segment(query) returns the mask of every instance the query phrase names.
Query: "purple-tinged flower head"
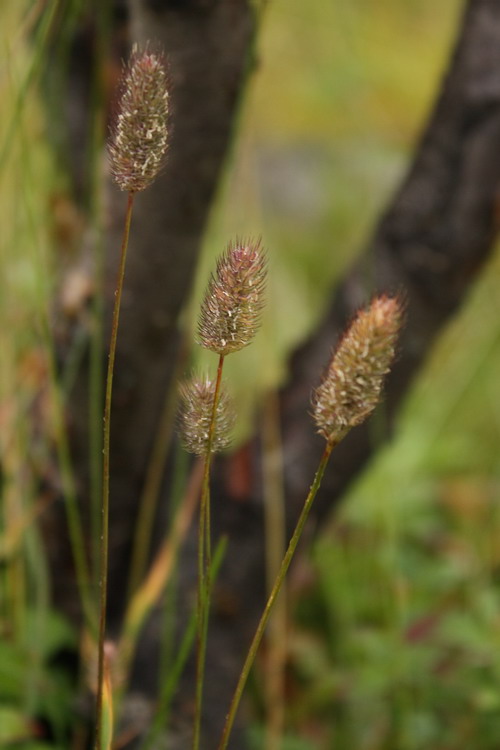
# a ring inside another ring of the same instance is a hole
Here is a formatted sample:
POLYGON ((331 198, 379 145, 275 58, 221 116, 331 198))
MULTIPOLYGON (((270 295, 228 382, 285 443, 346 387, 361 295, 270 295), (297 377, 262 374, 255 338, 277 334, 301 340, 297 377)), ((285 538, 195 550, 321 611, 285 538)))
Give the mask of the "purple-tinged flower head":
POLYGON ((388 373, 394 357, 397 338, 402 322, 402 306, 399 298, 382 295, 373 300, 369 307, 359 312, 334 351, 320 385, 313 392, 313 414, 318 432, 328 441, 338 441, 353 427, 361 423, 374 409, 380 399, 384 377, 388 373))
POLYGON ((169 95, 166 64, 163 55, 151 52, 147 46, 143 52, 134 45, 129 63, 124 72, 121 87, 121 94, 116 121, 112 130, 109 147, 112 174, 120 189, 134 193, 142 190, 152 183, 164 163, 168 140, 169 95))
POLYGON ((250 343, 260 327, 263 308, 267 269, 266 257, 258 241, 238 241, 229 245, 225 252, 218 258, 215 275, 211 277, 201 308, 198 326, 198 340, 203 347, 221 355, 226 355, 241 349, 250 343))
MULTIPOLYGON (((201 456, 205 456, 208 448, 209 433, 212 417, 215 383, 206 376, 196 375, 179 385, 180 400, 179 423, 179 432, 182 444, 188 452, 201 456)), ((223 384, 221 384, 215 418, 211 446, 211 453, 220 452, 229 446, 231 441, 231 432, 234 425, 235 417, 231 401, 223 384)))

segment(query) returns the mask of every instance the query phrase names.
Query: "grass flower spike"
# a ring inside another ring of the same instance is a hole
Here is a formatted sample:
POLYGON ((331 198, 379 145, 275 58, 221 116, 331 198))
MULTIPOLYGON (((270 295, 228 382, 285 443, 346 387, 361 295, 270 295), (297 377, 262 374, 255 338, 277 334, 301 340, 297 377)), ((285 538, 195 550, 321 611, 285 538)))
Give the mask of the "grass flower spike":
POLYGON ((344 436, 348 430, 359 424, 373 411, 379 400, 383 384, 384 376, 388 373, 394 356, 396 340, 402 321, 402 309, 400 301, 396 298, 383 295, 374 299, 368 308, 359 312, 334 352, 322 381, 313 394, 314 416, 318 431, 328 441, 337 441, 344 436))
MULTIPOLYGON (((190 380, 181 384, 179 390, 181 401, 181 405, 179 421, 179 429, 182 442, 187 451, 200 456, 206 455, 212 417, 215 388, 215 383, 205 376, 193 376, 190 380)), ((215 453, 227 448, 231 440, 231 432, 234 422, 234 413, 226 390, 221 386, 217 403, 213 434, 210 449, 210 453, 215 453)))
POLYGON ((266 259, 259 242, 238 242, 229 245, 225 253, 218 259, 216 273, 210 280, 201 309, 198 328, 198 337, 202 346, 223 356, 241 349, 251 342, 260 326, 263 306, 266 277, 266 259))
POLYGON ((179 423, 179 428, 181 440, 186 450, 204 458, 203 481, 201 491, 198 533, 198 590, 197 613, 197 653, 195 715, 193 727, 193 739, 192 750, 199 750, 201 735, 201 717, 204 675, 209 613, 209 605, 212 571, 211 534, 210 525, 210 468, 213 455, 229 445, 231 429, 234 423, 234 413, 222 382, 222 372, 224 355, 220 353, 216 379, 212 381, 207 377, 194 377, 180 386, 181 405, 179 423))
POLYGON ((402 321, 402 310, 400 300, 383 295, 373 300, 369 308, 360 312, 343 337, 333 355, 322 381, 313 396, 314 416, 318 430, 327 440, 315 475, 267 602, 246 657, 227 715, 218 750, 226 750, 240 700, 273 607, 287 573, 334 447, 338 444, 351 428, 363 421, 375 407, 380 397, 384 376, 388 372, 394 356, 396 340, 402 321))
POLYGON ((124 74, 118 114, 109 146, 112 174, 117 184, 122 190, 134 193, 145 189, 155 178, 163 164, 167 147, 167 128, 169 109, 169 96, 167 84, 167 71, 163 56, 151 53, 147 48, 142 52, 134 46, 129 64, 124 74))
POLYGON ((266 259, 258 241, 237 242, 230 244, 218 260, 215 275, 211 276, 201 308, 198 326, 198 339, 202 346, 219 355, 216 381, 195 379, 181 389, 182 406, 180 423, 182 440, 187 450, 204 456, 204 473, 201 493, 198 538, 198 586, 196 699, 192 750, 200 750, 201 716, 212 568, 210 516, 210 467, 213 454, 228 445, 229 426, 232 422, 227 397, 222 388, 222 372, 226 355, 238 351, 250 343, 260 327, 266 278, 266 259))
POLYGON ((147 47, 142 53, 134 46, 129 64, 122 81, 122 92, 117 119, 109 144, 112 175, 120 188, 128 193, 112 319, 104 404, 103 425, 103 448, 99 580, 98 679, 96 703, 96 721, 94 750, 105 750, 110 744, 111 730, 109 736, 104 720, 104 704, 106 696, 104 647, 105 641, 108 573, 111 407, 114 369, 122 294, 133 205, 136 192, 143 190, 153 181, 162 165, 167 147, 168 94, 166 69, 162 56, 151 53, 147 47))

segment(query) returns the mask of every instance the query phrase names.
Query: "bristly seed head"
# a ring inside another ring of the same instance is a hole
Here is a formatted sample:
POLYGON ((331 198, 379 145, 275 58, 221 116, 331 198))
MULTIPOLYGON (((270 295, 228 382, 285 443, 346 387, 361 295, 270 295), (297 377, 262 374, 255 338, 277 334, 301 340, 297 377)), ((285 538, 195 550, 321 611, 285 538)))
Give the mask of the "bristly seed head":
POLYGON ((361 423, 374 409, 380 398, 384 377, 388 372, 394 357, 397 338, 402 322, 402 306, 399 299, 383 295, 374 299, 368 308, 359 312, 341 340, 333 354, 325 374, 318 388, 313 393, 313 414, 319 433, 328 441, 338 441, 353 427, 361 423))
POLYGON ((121 88, 122 92, 116 121, 112 131, 109 147, 112 174, 119 187, 124 191, 135 192, 145 189, 155 178, 163 164, 167 147, 167 131, 169 108, 169 95, 167 83, 167 71, 165 61, 162 55, 152 53, 147 47, 142 52, 134 45, 129 63, 124 72, 121 88))
POLYGON ((198 326, 198 338, 202 346, 221 355, 225 355, 237 351, 250 343, 260 327, 263 308, 267 269, 265 254, 260 247, 260 243, 249 240, 245 242, 238 241, 229 245, 226 251, 217 261, 216 274, 211 277, 201 308, 198 326))
MULTIPOLYGON (((179 429, 182 444, 187 451, 204 457, 207 453, 210 426, 212 415, 215 383, 205 376, 193 376, 191 379, 180 384, 179 389, 180 398, 179 429)), ((231 432, 234 425, 235 417, 233 408, 225 387, 221 383, 211 446, 211 453, 220 452, 229 446, 231 441, 231 432)))

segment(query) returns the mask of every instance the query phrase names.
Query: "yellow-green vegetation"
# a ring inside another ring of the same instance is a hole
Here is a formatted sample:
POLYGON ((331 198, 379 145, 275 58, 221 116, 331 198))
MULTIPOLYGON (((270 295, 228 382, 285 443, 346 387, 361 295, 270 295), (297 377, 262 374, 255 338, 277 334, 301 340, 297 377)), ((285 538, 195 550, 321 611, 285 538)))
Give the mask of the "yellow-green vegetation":
MULTIPOLYGON (((47 37, 58 3, 49 4, 44 13, 41 3, 4 1, 0 10, 0 99, 3 107, 0 122, 0 321, 1 358, 0 371, 0 449, 2 478, 0 512, 0 744, 6 748, 22 742, 26 750, 40 750, 49 746, 31 740, 37 730, 33 717, 50 722, 55 740, 51 748, 64 747, 64 737, 72 707, 72 690, 66 671, 51 661, 64 650, 76 648, 76 640, 68 627, 50 608, 50 584, 37 520, 55 497, 49 482, 44 493, 33 487, 32 469, 48 476, 52 470, 47 445, 59 443, 60 429, 58 399, 54 386, 52 341, 49 326, 50 306, 56 280, 54 248, 58 232, 73 224, 65 222, 65 203, 57 188, 56 172, 38 87, 40 74, 47 49, 47 37)), ((59 476, 69 476, 65 468, 59 476)))
POLYGON ((25 348, 33 343, 33 336, 42 336, 47 289, 51 284, 51 257, 49 251, 53 227, 48 209, 54 176, 46 135, 46 126, 36 97, 30 90, 30 82, 36 73, 34 60, 21 31, 24 17, 22 3, 7 2, 2 5, 1 29, 2 65, 0 69, 0 96, 2 103, 2 116, 0 120, 0 262, 2 285, 0 300, 1 327, 4 335, 2 341, 2 397, 18 383, 10 368, 25 348))

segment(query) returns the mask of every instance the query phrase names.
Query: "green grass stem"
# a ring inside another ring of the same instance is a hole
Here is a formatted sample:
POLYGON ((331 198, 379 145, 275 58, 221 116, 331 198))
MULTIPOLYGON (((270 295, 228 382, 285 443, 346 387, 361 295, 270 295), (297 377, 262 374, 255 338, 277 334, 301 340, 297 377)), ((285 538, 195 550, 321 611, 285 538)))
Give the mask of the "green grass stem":
MULTIPOLYGON (((154 743, 158 738, 163 728, 168 725, 171 703, 184 666, 188 657, 196 634, 197 624, 197 613, 195 612, 190 619, 185 630, 174 661, 165 672, 165 679, 161 686, 159 700, 156 715, 151 725, 150 730, 144 741, 143 750, 152 750, 154 743)), ((217 545, 214 553, 210 571, 210 594, 222 563, 227 545, 223 538, 217 545)))
MULTIPOLYGON (((140 500, 131 558, 128 588, 129 601, 140 585, 145 575, 151 543, 152 533, 161 486, 164 475, 165 465, 172 442, 173 429, 177 404, 177 388, 169 388, 163 406, 147 470, 143 489, 140 500)), ((184 342, 178 361, 175 374, 171 382, 176 383, 178 379, 177 375, 185 359, 186 347, 184 342)), ((173 494, 175 506, 175 496, 181 497, 181 490, 174 488, 173 494)), ((180 464, 178 459, 174 462, 176 467, 180 464)), ((185 475, 181 472, 184 479, 185 475)))
POLYGON ((198 551, 198 616, 197 639, 196 703, 193 736, 193 750, 199 750, 200 740, 202 704, 206 649, 208 631, 211 555, 210 522, 210 471, 212 455, 212 447, 221 385, 224 360, 224 354, 220 354, 218 364, 212 411, 206 450, 201 495, 199 522, 198 551))
POLYGON ((98 650, 98 675, 96 709, 95 750, 102 750, 103 708, 104 684, 104 663, 105 657, 104 650, 106 619, 108 564, 109 510, 110 445, 111 423, 111 409, 112 387, 118 330, 120 309, 131 220, 135 193, 129 192, 128 196, 118 275, 113 312, 106 385, 104 410, 102 492, 101 523, 100 554, 100 608, 98 650))
MULTIPOLYGON (((286 523, 285 496, 283 482, 283 443, 280 426, 280 406, 278 393, 274 390, 269 393, 265 401, 262 419, 262 438, 263 446, 262 469, 266 557, 266 591, 270 594, 286 550, 286 523)), ((265 687, 267 712, 266 721, 265 750, 280 750, 283 741, 285 722, 285 673, 287 628, 286 582, 284 582, 269 623, 268 636, 268 645, 265 667, 265 687)))
POLYGON ((273 587, 258 625, 241 672, 226 719, 218 750, 226 749, 242 694, 261 641, 274 604, 280 591, 308 517, 312 504, 320 486, 322 478, 332 451, 336 443, 332 442, 327 442, 315 476, 284 557, 273 587))
POLYGON ((88 175, 86 181, 88 193, 88 206, 91 224, 96 241, 93 245, 94 276, 95 290, 92 299, 92 331, 90 344, 88 377, 89 397, 89 474, 91 559, 92 563, 93 580, 97 583, 99 574, 99 539, 101 504, 102 470, 102 452, 103 366, 102 353, 103 345, 104 297, 104 258, 105 242, 103 206, 103 184, 101 172, 102 154, 106 136, 106 105, 105 101, 106 87, 104 76, 106 57, 106 48, 109 43, 109 34, 110 10, 104 3, 96 14, 95 50, 91 82, 91 106, 90 135, 87 150, 88 175))

